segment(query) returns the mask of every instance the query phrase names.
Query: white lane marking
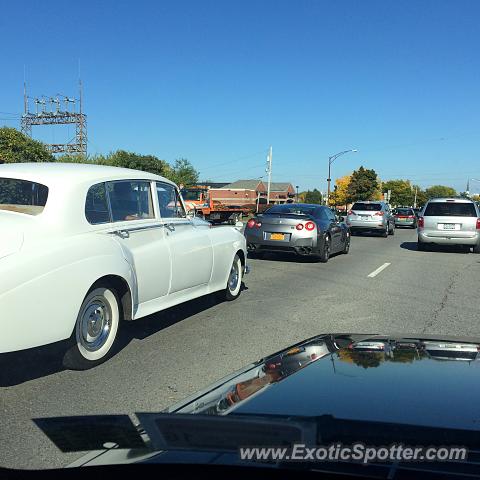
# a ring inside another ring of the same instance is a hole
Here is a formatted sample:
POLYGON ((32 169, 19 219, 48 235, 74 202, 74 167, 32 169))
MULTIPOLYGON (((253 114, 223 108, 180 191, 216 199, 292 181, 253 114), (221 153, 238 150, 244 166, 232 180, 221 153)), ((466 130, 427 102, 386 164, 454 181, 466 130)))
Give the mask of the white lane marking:
POLYGON ((368 275, 369 278, 372 278, 376 276, 380 273, 386 268, 392 264, 390 263, 384 263, 383 265, 378 268, 368 275))

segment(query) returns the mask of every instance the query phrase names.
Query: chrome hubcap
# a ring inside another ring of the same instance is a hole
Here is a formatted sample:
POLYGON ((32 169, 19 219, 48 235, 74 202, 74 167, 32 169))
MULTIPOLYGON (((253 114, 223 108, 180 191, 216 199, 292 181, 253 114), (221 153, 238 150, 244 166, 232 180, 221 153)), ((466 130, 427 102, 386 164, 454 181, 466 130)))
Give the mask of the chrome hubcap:
POLYGON ((237 288, 239 279, 239 273, 238 262, 234 260, 229 277, 228 284, 230 290, 233 291, 237 288))
POLYGON ((81 319, 79 337, 80 342, 88 351, 96 351, 104 345, 110 333, 111 327, 111 311, 109 307, 102 298, 94 298, 85 308, 81 319))

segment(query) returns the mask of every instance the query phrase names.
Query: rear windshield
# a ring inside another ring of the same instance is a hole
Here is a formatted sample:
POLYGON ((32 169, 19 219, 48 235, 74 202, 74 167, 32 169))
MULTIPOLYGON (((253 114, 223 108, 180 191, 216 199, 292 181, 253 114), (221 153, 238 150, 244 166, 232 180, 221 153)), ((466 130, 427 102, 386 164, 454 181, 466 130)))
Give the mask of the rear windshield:
POLYGON ((381 204, 371 203, 360 203, 358 202, 353 205, 351 210, 368 211, 380 211, 382 207, 382 205, 381 204))
POLYGON ((43 211, 47 201, 48 193, 48 187, 38 183, 22 180, 6 178, 0 178, 0 210, 5 210, 32 215, 38 215, 43 211))
POLYGON ((433 202, 428 204, 425 210, 424 216, 442 216, 473 217, 477 216, 475 208, 472 203, 441 202, 433 202))
POLYGON ((398 215, 414 215, 414 214, 413 210, 409 209, 396 209, 395 213, 398 215))
POLYGON ((315 207, 303 206, 290 204, 286 205, 277 205, 270 208, 263 213, 268 214, 286 214, 307 215, 313 215, 315 207))

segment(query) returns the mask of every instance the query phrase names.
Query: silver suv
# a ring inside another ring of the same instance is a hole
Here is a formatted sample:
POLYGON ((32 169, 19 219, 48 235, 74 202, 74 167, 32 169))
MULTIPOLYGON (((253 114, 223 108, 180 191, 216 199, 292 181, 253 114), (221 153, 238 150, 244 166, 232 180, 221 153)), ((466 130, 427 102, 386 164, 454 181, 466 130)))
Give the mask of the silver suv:
POLYGON ((394 234, 395 222, 390 207, 386 202, 380 201, 356 201, 353 205, 347 215, 346 222, 352 233, 359 231, 376 231, 381 233, 383 237, 394 234))
POLYGON ((434 199, 430 199, 419 214, 418 223, 418 250, 425 250, 427 244, 450 245, 463 245, 468 248, 473 247, 474 253, 480 253, 480 212, 475 202, 464 198, 438 198, 434 199))

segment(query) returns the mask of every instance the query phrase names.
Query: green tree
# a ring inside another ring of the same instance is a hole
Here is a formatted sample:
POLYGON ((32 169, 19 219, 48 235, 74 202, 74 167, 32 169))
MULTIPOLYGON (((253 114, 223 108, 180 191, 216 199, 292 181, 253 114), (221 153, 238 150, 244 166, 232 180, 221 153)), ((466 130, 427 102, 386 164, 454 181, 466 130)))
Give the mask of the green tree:
POLYGON ((456 197, 457 193, 453 188, 446 186, 439 185, 435 185, 426 189, 425 192, 427 198, 456 197))
POLYGON ((172 175, 171 179, 178 185, 183 184, 181 185, 188 186, 195 185, 198 181, 199 177, 199 173, 187 159, 182 158, 176 160, 172 168, 172 175))
POLYGON ((362 165, 359 169, 353 172, 347 189, 348 200, 352 202, 358 200, 369 200, 375 197, 378 192, 379 187, 379 183, 376 172, 372 169, 365 169, 362 165))
POLYGON ((420 186, 416 185, 413 185, 412 187, 414 195, 415 195, 415 191, 417 192, 417 196, 416 201, 417 207, 423 207, 427 201, 429 199, 428 198, 424 190, 422 190, 420 186))
POLYGON ((0 130, 0 163, 39 162, 51 162, 55 160, 53 155, 48 151, 46 146, 42 143, 34 140, 13 128, 3 127, 0 130))
POLYGON ((397 206, 409 206, 414 204, 414 198, 415 194, 413 190, 409 180, 396 179, 383 182, 382 187, 383 192, 391 191, 390 204, 397 206))
POLYGON ((168 163, 152 155, 142 155, 135 153, 122 150, 118 150, 104 157, 98 157, 99 163, 119 167, 133 169, 150 172, 151 173, 169 178, 172 178, 172 169, 168 164, 168 163))
POLYGON ((305 194, 304 197, 304 201, 305 203, 316 204, 321 204, 322 202, 322 196, 321 192, 317 189, 316 188, 312 191, 308 190, 305 194))

